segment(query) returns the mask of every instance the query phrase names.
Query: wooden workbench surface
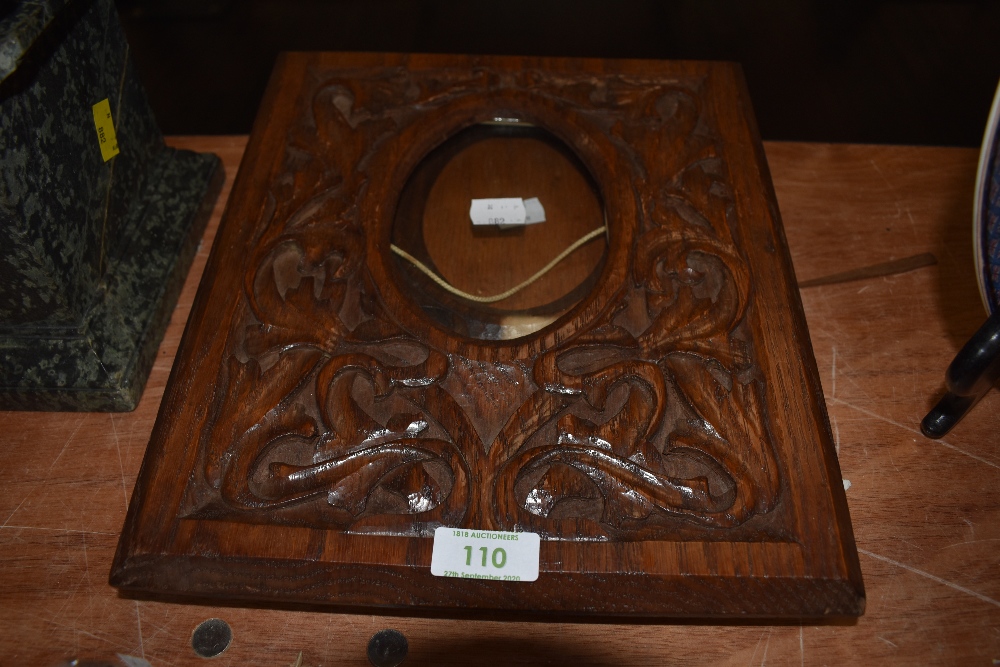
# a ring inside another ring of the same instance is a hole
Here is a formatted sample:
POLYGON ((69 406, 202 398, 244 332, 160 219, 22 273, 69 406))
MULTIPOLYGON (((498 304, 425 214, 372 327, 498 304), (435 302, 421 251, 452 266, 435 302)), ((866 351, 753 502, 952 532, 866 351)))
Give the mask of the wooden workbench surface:
POLYGON ((220 616, 233 627, 234 642, 214 665, 293 665, 301 651, 301 665, 368 664, 365 652, 370 635, 383 628, 397 628, 410 640, 406 665, 525 664, 609 665, 654 664, 998 664, 1000 644, 1000 391, 993 391, 944 441, 929 441, 918 432, 919 421, 943 389, 943 372, 954 354, 985 318, 972 268, 971 207, 977 152, 967 149, 769 143, 765 145, 799 282, 930 252, 938 264, 895 275, 803 288, 802 295, 842 468, 867 591, 867 611, 859 621, 815 625, 525 623, 341 614, 310 610, 209 606, 123 598, 107 584, 108 572, 138 470, 217 225, 246 141, 245 137, 173 138, 172 145, 221 155, 228 179, 179 301, 138 409, 130 414, 0 412, 0 665, 54 665, 74 657, 120 664, 116 654, 143 658, 153 665, 200 664, 190 646, 191 630, 204 619, 220 616))

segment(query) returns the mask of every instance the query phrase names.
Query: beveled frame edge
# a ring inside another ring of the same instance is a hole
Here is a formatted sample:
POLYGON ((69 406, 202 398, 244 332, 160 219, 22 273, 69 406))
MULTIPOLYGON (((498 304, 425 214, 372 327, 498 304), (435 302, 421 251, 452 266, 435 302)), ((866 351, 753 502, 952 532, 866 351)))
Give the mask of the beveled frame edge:
MULTIPOLYGON (((819 454, 818 464, 825 474, 828 484, 824 490, 832 509, 831 526, 836 532, 836 537, 823 530, 810 530, 818 541, 827 540, 823 548, 835 551, 840 569, 838 575, 852 586, 860 602, 860 616, 865 606, 865 588, 842 476, 816 360, 781 217, 777 199, 741 65, 733 63, 726 68, 726 84, 733 87, 740 105, 737 115, 739 124, 749 141, 733 143, 734 147, 749 152, 747 163, 756 166, 757 192, 763 195, 770 233, 777 242, 772 248, 745 240, 743 244, 747 251, 759 254, 778 253, 778 266, 782 273, 781 280, 768 284, 784 286, 784 294, 776 302, 785 303, 790 327, 803 335, 797 339, 796 353, 788 356, 791 365, 808 389, 805 393, 810 399, 808 415, 814 424, 813 429, 820 437, 817 451, 805 450, 810 454, 819 454)), ((771 348, 762 344, 758 354, 767 354, 771 348)), ((772 426, 778 420, 771 417, 772 426)), ((792 466, 791 458, 785 464, 792 466)), ((737 196, 737 206, 742 200, 737 196)))
POLYGON ((551 573, 533 584, 438 578, 408 565, 380 566, 334 563, 310 563, 308 568, 295 561, 207 557, 147 555, 130 559, 127 566, 116 571, 110 583, 125 593, 157 598, 169 589, 169 595, 184 598, 283 604, 305 604, 335 611, 378 610, 385 613, 404 610, 457 618, 467 617, 469 612, 508 614, 510 618, 530 616, 533 621, 557 620, 564 616, 665 619, 694 618, 721 619, 843 618, 860 616, 864 610, 864 598, 858 598, 852 582, 834 578, 806 578, 790 576, 652 576, 643 573, 600 575, 581 573, 551 573), (348 589, 359 580, 369 581, 379 579, 379 603, 348 589), (594 596, 597 585, 613 586, 618 600, 629 599, 636 604, 618 604, 607 596, 594 596), (400 582, 397 587, 385 582, 400 582))

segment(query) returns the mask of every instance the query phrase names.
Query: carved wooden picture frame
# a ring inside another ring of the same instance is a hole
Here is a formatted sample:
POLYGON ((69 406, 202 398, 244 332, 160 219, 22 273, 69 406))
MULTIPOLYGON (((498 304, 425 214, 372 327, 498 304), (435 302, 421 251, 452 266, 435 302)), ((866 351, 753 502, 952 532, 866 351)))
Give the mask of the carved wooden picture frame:
POLYGON ((391 55, 287 54, 276 68, 227 207, 139 477, 110 580, 122 589, 355 606, 668 616, 778 616, 857 615, 864 609, 864 588, 817 372, 769 177, 740 71, 727 64, 391 55), (510 340, 473 339, 443 327, 413 298, 414 273, 389 252, 399 196, 419 162, 451 135, 499 116, 545 128, 572 150, 599 188, 608 229, 606 254, 592 289, 547 327, 510 340), (538 532, 542 537, 539 580, 517 583, 433 577, 429 570, 434 528, 440 526, 538 532))

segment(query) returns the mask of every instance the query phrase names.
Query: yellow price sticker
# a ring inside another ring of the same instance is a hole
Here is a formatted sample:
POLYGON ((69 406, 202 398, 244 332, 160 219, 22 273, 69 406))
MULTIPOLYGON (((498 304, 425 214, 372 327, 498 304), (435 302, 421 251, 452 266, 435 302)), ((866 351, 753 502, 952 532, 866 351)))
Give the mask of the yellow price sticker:
POLYGON ((106 162, 115 156, 119 154, 119 149, 112 118, 109 100, 106 98, 92 106, 94 121, 99 140, 99 145, 103 159, 106 162))

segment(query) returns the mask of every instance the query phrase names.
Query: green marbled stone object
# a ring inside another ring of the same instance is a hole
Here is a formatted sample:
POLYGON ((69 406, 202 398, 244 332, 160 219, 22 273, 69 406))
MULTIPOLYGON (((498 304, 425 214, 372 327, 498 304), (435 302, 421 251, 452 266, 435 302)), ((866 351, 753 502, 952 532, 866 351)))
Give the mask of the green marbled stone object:
POLYGON ((0 4, 0 409, 99 411, 127 411, 136 407, 178 294, 222 182, 222 166, 216 156, 166 148, 127 53, 129 48, 111 0, 23 0, 0 4), (102 100, 109 99, 120 153, 105 163, 99 145, 91 107, 102 100))

